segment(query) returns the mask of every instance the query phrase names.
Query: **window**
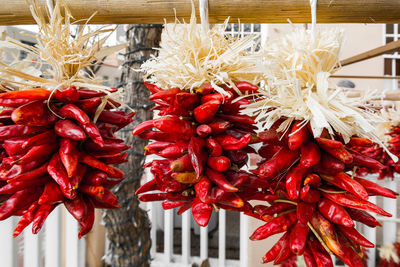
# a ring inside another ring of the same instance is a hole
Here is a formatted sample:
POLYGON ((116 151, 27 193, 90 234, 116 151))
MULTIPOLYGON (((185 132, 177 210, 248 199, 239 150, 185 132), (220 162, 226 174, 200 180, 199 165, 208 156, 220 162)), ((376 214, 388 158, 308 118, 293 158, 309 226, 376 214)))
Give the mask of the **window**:
MULTIPOLYGON (((247 36, 251 34, 259 34, 258 40, 261 40, 261 35, 262 33, 261 28, 261 24, 241 24, 229 23, 231 24, 227 24, 225 31, 232 36, 236 37, 239 36, 243 36, 243 37, 247 36)), ((260 47, 260 43, 259 41, 256 49, 257 51, 260 47)))
MULTIPOLYGON (((392 52, 384 55, 384 75, 395 76, 400 76, 400 49, 392 52)), ((385 44, 395 41, 399 40, 400 34, 400 24, 386 24, 385 26, 384 39, 385 44)), ((391 82, 390 88, 393 89, 400 89, 400 81, 395 79, 394 78, 391 82)))

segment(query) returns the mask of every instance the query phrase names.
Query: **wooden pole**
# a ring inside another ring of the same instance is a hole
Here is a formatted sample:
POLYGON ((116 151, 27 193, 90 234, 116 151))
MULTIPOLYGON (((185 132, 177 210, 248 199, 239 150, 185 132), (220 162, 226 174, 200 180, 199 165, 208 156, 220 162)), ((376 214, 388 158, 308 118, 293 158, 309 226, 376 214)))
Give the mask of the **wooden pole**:
MULTIPOLYGON (((381 46, 362 53, 343 60, 340 62, 342 67, 348 65, 362 61, 385 54, 393 52, 398 51, 400 47, 400 40, 398 40, 386 44, 386 45, 381 46)), ((399 5, 400 7, 400 3, 399 1, 399 5)))
MULTIPOLYGON (((162 23, 164 18, 169 22, 174 21, 174 8, 178 18, 188 20, 191 13, 191 0, 64 0, 67 4, 76 19, 85 19, 97 11, 97 15, 90 22, 94 24, 139 24, 162 23)), ((209 0, 209 23, 221 23, 229 16, 232 22, 237 22, 239 18, 242 23, 287 23, 288 18, 294 23, 309 23, 311 19, 309 0, 259 0, 255 1, 245 0, 209 0)), ((317 11, 317 18, 319 23, 398 23, 400 19, 400 5, 398 0, 322 0, 318 0, 317 11)), ((26 0, 0 0, 0 25, 34 24, 29 8, 26 0)), ((46 6, 46 0, 36 0, 39 6, 46 6)), ((194 0, 196 7, 198 15, 198 0, 194 0)))

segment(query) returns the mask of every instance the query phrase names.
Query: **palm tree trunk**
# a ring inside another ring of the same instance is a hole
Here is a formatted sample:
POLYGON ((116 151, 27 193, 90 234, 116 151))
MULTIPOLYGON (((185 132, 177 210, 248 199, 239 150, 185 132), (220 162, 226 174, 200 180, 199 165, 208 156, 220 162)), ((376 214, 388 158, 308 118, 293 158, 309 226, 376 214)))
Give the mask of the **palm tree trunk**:
MULTIPOLYGON (((131 131, 134 127, 128 127, 121 132, 120 137, 128 144, 132 146, 128 156, 128 162, 119 166, 125 173, 125 180, 114 189, 122 207, 118 209, 105 211, 103 218, 106 225, 107 232, 107 236, 110 242, 109 252, 106 256, 113 267, 127 267, 133 266, 141 267, 150 265, 150 250, 151 246, 150 231, 150 223, 146 212, 139 207, 139 202, 134 193, 140 185, 140 179, 144 173, 142 167, 145 158, 143 152, 147 141, 132 136, 131 131)), ((152 112, 148 110, 151 108, 152 104, 148 99, 150 93, 142 83, 142 74, 136 71, 144 61, 157 51, 151 49, 158 46, 160 41, 162 25, 130 25, 127 34, 127 39, 129 43, 129 47, 123 65, 123 72, 121 78, 122 84, 125 90, 125 103, 137 111, 132 126, 136 125, 144 121, 152 119, 152 112)))

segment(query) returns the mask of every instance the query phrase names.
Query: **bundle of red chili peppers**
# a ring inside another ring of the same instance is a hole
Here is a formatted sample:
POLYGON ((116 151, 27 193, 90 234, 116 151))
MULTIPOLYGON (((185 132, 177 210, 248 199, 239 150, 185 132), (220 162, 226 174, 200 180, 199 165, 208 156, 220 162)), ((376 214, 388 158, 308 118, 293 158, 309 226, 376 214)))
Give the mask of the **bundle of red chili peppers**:
MULTIPOLYGON (((352 149, 357 151, 380 162, 384 165, 384 168, 377 170, 375 170, 365 167, 360 168, 357 172, 361 175, 365 175, 371 173, 379 173, 378 179, 391 178, 393 179, 395 173, 400 173, 400 163, 393 160, 390 156, 383 148, 376 144, 369 147, 361 147, 356 145, 351 147, 352 149)), ((400 127, 397 126, 392 128, 391 132, 387 133, 392 138, 387 142, 389 143, 388 148, 389 151, 398 157, 400 157, 400 127)))
MULTIPOLYGON (((125 162, 127 153, 122 152, 130 147, 115 137, 114 133, 132 122, 133 113, 125 114, 125 112, 112 110, 120 105, 108 97, 106 93, 87 89, 77 89, 72 86, 68 88, 55 90, 53 96, 49 90, 39 88, 29 90, 13 91, 0 94, 0 106, 8 108, 1 111, 0 138, 3 150, 1 154, 0 177, 1 182, 0 195, 0 221, 14 215, 22 216, 13 235, 18 236, 31 222, 33 234, 41 229, 46 218, 56 206, 62 203, 78 222, 81 228, 79 238, 89 232, 93 225, 95 208, 119 208, 118 201, 109 189, 123 180, 123 172, 110 165, 125 162), (93 122, 96 112, 103 103, 104 108, 98 116, 97 122, 93 122)), ((109 91, 115 92, 116 88, 109 91)))
MULTIPOLYGON (((259 205, 254 207, 254 212, 269 222, 256 230, 250 238, 254 240, 260 240, 279 233, 285 233, 278 242, 263 256, 263 262, 282 263, 295 255, 303 255, 307 266, 334 266, 328 252, 332 252, 345 263, 350 266, 363 266, 361 247, 372 247, 375 246, 354 229, 354 220, 372 227, 381 226, 377 220, 365 211, 372 212, 385 216, 392 216, 379 207, 367 201, 370 195, 378 195, 392 198, 396 198, 396 193, 365 179, 354 177, 347 173, 355 167, 364 167, 375 170, 379 170, 385 167, 381 163, 346 147, 340 138, 330 139, 327 132, 323 132, 322 137, 314 138, 309 124, 296 121, 292 123, 290 130, 283 135, 276 131, 281 122, 279 121, 268 131, 259 133, 259 137, 264 144, 257 152, 264 158, 253 172, 273 184, 272 191, 280 198, 270 202, 270 206, 259 205)), ((352 137, 348 145, 353 146, 370 147, 373 143, 366 138, 352 137)))
POLYGON ((256 151, 248 145, 258 141, 253 118, 239 114, 240 106, 250 103, 246 98, 236 99, 239 92, 257 92, 258 87, 246 82, 240 82, 236 84, 236 91, 231 88, 224 87, 227 94, 218 93, 209 85, 198 88, 194 94, 178 89, 161 90, 152 84, 145 84, 152 93, 150 99, 157 104, 155 109, 159 110, 160 117, 140 124, 133 130, 133 134, 143 139, 156 140, 145 148, 145 155, 155 154, 166 159, 154 160, 144 166, 151 168, 154 179, 146 183, 136 191, 141 201, 163 201, 162 205, 164 209, 179 207, 178 215, 191 208, 194 219, 201 226, 207 226, 213 209, 221 208, 231 210, 241 211, 258 218, 260 217, 252 212, 252 207, 248 201, 253 200, 270 200, 276 197, 270 193, 258 191, 258 188, 268 188, 268 182, 250 173, 239 169, 247 163, 249 153, 256 151), (159 189, 162 193, 142 194, 159 189))

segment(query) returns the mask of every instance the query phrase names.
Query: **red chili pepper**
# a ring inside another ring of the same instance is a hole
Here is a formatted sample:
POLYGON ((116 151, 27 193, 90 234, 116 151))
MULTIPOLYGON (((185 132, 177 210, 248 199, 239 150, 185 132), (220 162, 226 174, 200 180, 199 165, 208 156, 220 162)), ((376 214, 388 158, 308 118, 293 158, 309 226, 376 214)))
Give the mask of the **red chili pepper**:
POLYGON ((282 236, 268 252, 263 256, 262 261, 263 264, 269 262, 270 262, 276 258, 278 256, 282 249, 284 241, 285 242, 287 242, 288 238, 288 233, 286 233, 282 235, 282 236))
POLYGON ((154 94, 158 92, 163 91, 155 85, 150 83, 144 82, 143 83, 149 90, 152 94, 154 94))
POLYGON ((208 178, 222 189, 228 192, 237 192, 238 190, 239 189, 235 187, 230 184, 226 179, 224 175, 224 174, 221 173, 207 168, 206 170, 206 174, 208 178))
POLYGON ((171 170, 175 172, 192 171, 194 170, 192 165, 191 158, 189 155, 190 154, 185 154, 185 155, 179 158, 172 162, 170 166, 171 170))
POLYGON ((363 252, 362 251, 358 252, 356 252, 354 246, 354 242, 350 243, 344 235, 340 232, 338 233, 339 239, 342 245, 343 243, 343 248, 342 248, 345 254, 345 256, 343 260, 343 262, 351 267, 365 266, 364 265, 364 263, 359 254, 359 252, 362 256, 363 252))
POLYGON ((341 225, 348 227, 353 227, 354 225, 353 219, 350 216, 347 212, 342 206, 335 203, 328 199, 324 198, 320 200, 318 204, 318 208, 320 212, 323 216, 336 224, 341 225))
POLYGON ((90 122, 86 124, 81 124, 81 126, 87 134, 93 141, 95 143, 99 146, 102 147, 104 146, 104 141, 97 126, 92 122, 90 122))
POLYGON ((212 128, 209 126, 205 124, 203 124, 199 125, 196 129, 196 132, 199 137, 203 137, 203 138, 210 134, 212 132, 212 128))
POLYGON ((171 145, 160 151, 155 153, 155 154, 165 158, 172 159, 176 159, 180 157, 181 157, 187 153, 188 153, 189 149, 190 143, 185 142, 183 141, 179 141, 172 145, 171 145))
POLYGON ((231 163, 228 157, 220 156, 218 157, 209 157, 207 160, 207 165, 212 169, 219 172, 223 172, 227 171, 231 167, 231 163))
POLYGON ((289 135, 288 141, 288 145, 289 149, 294 150, 300 149, 301 147, 307 143, 310 136, 306 125, 302 122, 295 122, 292 127, 291 132, 289 135))
POLYGON ((77 125, 71 121, 69 120, 59 120, 54 127, 54 129, 58 135, 64 138, 68 138, 77 141, 81 141, 86 139, 86 135, 82 128, 77 125))
POLYGON ((220 135, 215 138, 216 141, 220 144, 223 149, 228 150, 236 150, 241 149, 245 147, 249 144, 250 144, 251 139, 251 135, 250 134, 246 134, 246 135, 239 139, 237 139, 231 136, 227 135, 220 135))
POLYGON ((255 212, 262 216, 268 215, 270 216, 286 210, 294 209, 296 207, 292 204, 286 203, 275 203, 270 206, 266 207, 268 206, 256 205, 254 208, 255 212))
POLYGON ((308 226, 299 222, 297 222, 291 231, 290 236, 290 249, 294 254, 299 255, 303 254, 305 248, 306 242, 308 236, 309 230, 308 226))
POLYGON ((29 208, 23 215, 19 221, 14 231, 13 236, 13 237, 17 237, 34 219, 34 216, 39 205, 37 201, 36 201, 32 203, 32 204, 29 208))
POLYGON ((343 259, 344 257, 344 252, 343 252, 341 244, 339 243, 337 235, 333 226, 329 221, 318 212, 315 212, 314 216, 311 218, 310 222, 314 228, 318 233, 325 243, 330 250, 340 258, 343 259))
POLYGON ((353 159, 352 165, 356 166, 364 167, 375 170, 384 169, 385 167, 383 164, 376 160, 372 158, 362 154, 350 149, 348 149, 348 152, 352 155, 353 159))
MULTIPOLYGON (((136 190, 135 194, 137 195, 151 191, 159 190, 160 189, 159 187, 156 179, 153 179, 149 181, 142 185, 136 190)), ((97 184, 102 184, 100 183, 96 183, 97 184)), ((94 184, 94 183, 90 183, 90 184, 94 184)))
POLYGON ((309 222, 313 215, 315 211, 315 205, 306 203, 307 202, 299 202, 297 206, 296 216, 298 221, 303 224, 307 224, 309 222))
POLYGON ((40 133, 46 130, 49 130, 45 127, 29 126, 21 125, 8 125, 4 126, 0 126, 0 141, 2 141, 15 137, 20 137, 29 134, 35 134, 40 133))
POLYGON ((93 157, 82 152, 80 153, 79 154, 79 162, 81 162, 94 168, 98 169, 107 173, 109 177, 114 178, 122 178, 124 177, 124 173, 120 170, 119 169, 112 166, 110 166, 100 161, 93 157))
MULTIPOLYGON (((326 146, 321 146, 324 151, 325 151, 331 155, 332 156, 338 159, 344 163, 346 164, 350 164, 353 162, 353 158, 349 151, 344 147, 340 148, 333 148, 326 146)), ((321 143, 319 144, 321 145, 321 143)))
POLYGON ((381 227, 382 225, 372 216, 368 213, 364 211, 356 209, 351 208, 349 207, 344 208, 346 209, 350 216, 353 220, 358 221, 370 227, 374 228, 377 226, 381 227))
POLYGON ((308 241, 308 247, 311 251, 318 267, 333 267, 333 263, 331 257, 328 253, 321 245, 317 240, 311 240, 313 241, 308 241))
POLYGON ((206 141, 206 146, 210 155, 210 156, 217 157, 222 155, 223 150, 221 146, 215 139, 209 138, 206 141))
POLYGON ((73 177, 76 173, 78 164, 78 151, 76 147, 76 143, 72 141, 69 140, 71 139, 62 139, 61 142, 61 148, 59 149, 59 153, 60 159, 67 172, 67 174, 69 178, 73 177))
POLYGON ((280 217, 276 217, 271 220, 264 225, 257 228, 254 232, 250 237, 250 240, 261 240, 273 235, 287 231, 295 222, 296 221, 296 217, 295 213, 292 212, 281 216, 280 217))
MULTIPOLYGON (((147 140, 151 139, 156 141, 160 141, 171 142, 176 141, 177 138, 176 135, 173 135, 159 131, 145 131, 139 134, 138 133, 138 137, 142 139, 147 140)), ((135 129, 136 131, 136 128, 135 129)))
POLYGON ((176 172, 172 173, 171 177, 183 184, 190 184, 198 182, 200 179, 200 177, 196 175, 196 173, 192 171, 193 172, 176 172))
POLYGON ((53 210, 57 205, 58 204, 47 204, 43 205, 40 205, 37 210, 36 210, 34 219, 32 225, 32 232, 33 234, 37 234, 39 232, 43 225, 45 221, 48 216, 53 210))
POLYGON ((277 257, 276 257, 274 261, 274 265, 282 264, 283 263, 287 261, 293 255, 290 249, 290 241, 289 237, 287 237, 283 244, 282 248, 280 252, 277 257))
POLYGON ((108 152, 113 151, 117 151, 122 152, 120 151, 126 150, 130 148, 130 146, 123 144, 123 140, 117 139, 104 139, 104 145, 102 146, 98 146, 100 145, 96 143, 91 140, 87 140, 84 145, 86 150, 89 151, 97 151, 102 152, 106 151, 108 152))
POLYGON ((217 112, 221 104, 222 103, 218 100, 212 100, 202 104, 194 109, 194 117, 197 122, 202 123, 210 122, 213 119, 217 112))
POLYGON ((94 97, 90 98, 81 100, 78 102, 78 106, 83 110, 88 113, 94 113, 97 109, 100 104, 101 104, 102 100, 100 97, 94 97))
POLYGON ((338 229, 348 238, 353 241, 357 244, 364 247, 374 248, 375 247, 374 244, 369 241, 363 236, 359 233, 358 233, 356 229, 352 227, 346 227, 341 225, 337 225, 338 229))
POLYGON ((72 200, 68 200, 64 201, 64 205, 65 207, 72 216, 78 221, 79 221, 85 217, 87 213, 86 204, 85 206, 85 201, 82 196, 83 195, 78 195, 77 197, 72 200))
POLYGON ((78 237, 79 239, 83 236, 85 235, 91 230, 94 223, 95 215, 95 208, 91 200, 89 199, 88 199, 83 203, 85 203, 87 212, 86 216, 79 221, 79 224, 81 229, 79 233, 78 232, 78 237))
MULTIPOLYGON (((13 164, 12 167, 8 168, 4 170, 0 171, 0 179, 6 180, 14 178, 24 173, 34 169, 37 168, 42 165, 44 160, 47 160, 47 158, 42 159, 34 160, 27 163, 18 165, 19 164, 13 164)), ((3 158, 3 164, 4 162, 5 158, 4 160, 3 158)))
POLYGON ((126 114, 123 111, 121 115, 119 112, 120 111, 111 111, 103 110, 100 114, 98 118, 98 121, 108 123, 116 124, 121 128, 127 125, 133 121, 132 117, 136 113, 126 114))
POLYGON ((30 102, 24 105, 19 107, 13 111, 11 117, 15 124, 21 124, 27 126, 46 126, 54 124, 58 118, 52 113, 51 113, 46 104, 42 101, 33 101, 35 102, 30 102))
POLYGON ((28 152, 18 159, 14 161, 14 163, 19 164, 24 164, 30 161, 37 160, 37 159, 46 158, 50 155, 56 150, 57 146, 57 144, 42 144, 44 145, 40 145, 32 147, 28 152))
MULTIPOLYGON (((343 206, 361 210, 374 212, 384 216, 391 217, 392 215, 384 210, 378 206, 365 200, 359 198, 349 193, 334 193, 322 192, 322 195, 327 198, 334 202, 343 206)), ((330 189, 329 189, 331 191, 335 191, 330 189)))
POLYGON ((258 91, 258 87, 257 86, 247 82, 235 82, 235 86, 242 92, 254 92, 258 91))
POLYGON ((321 154, 319 149, 317 145, 313 142, 308 142, 308 143, 302 146, 301 147, 301 161, 302 165, 306 167, 310 167, 316 164, 320 161, 321 157, 321 154))
POLYGON ((309 169, 308 167, 305 167, 300 164, 297 164, 297 165, 290 169, 287 174, 286 177, 286 188, 289 198, 293 200, 297 199, 300 195, 300 191, 303 178, 306 176, 309 169))
POLYGON ((196 195, 201 201, 206 203, 210 194, 210 192, 212 184, 210 180, 205 176, 203 176, 194 186, 194 187, 196 194, 196 195))
MULTIPOLYGON (((132 133, 133 135, 137 135, 140 134, 145 133, 145 131, 154 127, 154 120, 148 120, 150 121, 146 121, 138 125, 133 129, 132 133)), ((153 139, 152 137, 151 139, 153 139)))
POLYGON ((352 147, 353 146, 359 146, 368 147, 373 145, 374 144, 370 139, 359 137, 351 137, 349 143, 348 141, 348 145, 352 147))
POLYGON ((327 148, 328 149, 339 149, 344 147, 343 143, 339 141, 335 140, 333 140, 325 138, 315 138, 315 139, 318 143, 323 149, 327 148))
POLYGON ((11 196, 4 202, 2 204, 0 207, 0 220, 4 220, 15 214, 17 211, 26 209, 27 208, 35 201, 37 201, 43 190, 42 188, 34 187, 30 187, 19 191, 15 193, 11 196))
POLYGON ((10 194, 15 193, 21 190, 26 188, 35 186, 39 186, 45 183, 49 178, 46 176, 31 180, 23 180, 25 181, 18 180, 10 182, 6 185, 2 186, 0 189, 0 194, 10 194))
POLYGON ((78 189, 79 186, 85 175, 87 169, 86 165, 78 164, 77 166, 77 170, 75 174, 71 177, 70 178, 70 183, 72 187, 74 190, 78 189))
POLYGON ((382 187, 375 183, 371 181, 364 179, 356 177, 354 177, 355 180, 364 187, 366 191, 370 194, 385 196, 386 197, 395 199, 397 196, 399 194, 387 188, 382 187))
POLYGON ((211 84, 204 84, 199 87, 200 88, 195 89, 195 92, 198 94, 204 95, 212 93, 214 90, 214 89, 211 84))
POLYGON ((262 177, 265 177, 270 178, 278 174, 281 170, 289 168, 298 158, 300 154, 296 151, 292 151, 284 147, 276 153, 271 160, 268 161, 262 164, 258 169, 256 174, 258 174, 262 177))
POLYGON ((66 172, 63 166, 58 153, 55 153, 52 157, 48 165, 47 170, 49 174, 60 187, 60 188, 63 193, 67 198, 72 199, 76 197, 76 193, 73 189, 66 172))
POLYGON ((319 188, 321 185, 321 180, 319 175, 315 174, 309 174, 304 180, 303 184, 304 186, 308 185, 315 188, 319 188))
POLYGON ((40 197, 38 201, 39 205, 46 204, 53 204, 64 200, 66 198, 65 197, 61 191, 59 186, 56 182, 49 180, 45 185, 43 193, 40 197))
POLYGON ((227 121, 216 119, 215 119, 207 125, 212 128, 212 133, 215 135, 220 134, 224 132, 230 127, 231 127, 231 124, 227 121))
POLYGON ((75 86, 69 86, 68 88, 61 90, 59 89, 55 90, 54 95, 55 98, 60 101, 64 103, 73 103, 78 102, 80 96, 78 91, 75 86))
POLYGON ((198 225, 203 227, 207 226, 208 223, 212 213, 213 207, 209 204, 207 204, 202 202, 197 198, 195 198, 192 203, 192 214, 194 219, 198 225))
POLYGON ((39 168, 28 171, 16 176, 11 179, 8 180, 8 182, 19 181, 24 181, 33 180, 43 176, 47 173, 47 163, 46 163, 39 168))
POLYGON ((315 261, 314 257, 311 251, 308 246, 307 244, 304 249, 304 253, 303 254, 304 261, 307 267, 318 267, 316 262, 315 261))
POLYGON ((62 107, 59 112, 60 114, 60 116, 71 119, 75 119, 76 120, 80 123, 84 125, 85 125, 88 123, 90 123, 90 119, 86 113, 75 105, 73 104, 67 104, 62 107))
POLYGON ((0 106, 7 107, 17 108, 23 105, 31 102, 32 101, 26 98, 22 98, 6 99, 1 99, 0 97, 0 106))
MULTIPOLYGON (((187 140, 191 138, 194 134, 195 130, 191 122, 185 120, 181 120, 179 117, 175 116, 167 116, 169 117, 164 117, 158 118, 153 120, 153 123, 154 127, 163 132, 178 136, 182 139, 187 140)), ((135 127, 134 132, 137 131, 135 127)))
POLYGON ((228 100, 232 98, 233 97, 233 93, 229 92, 226 92, 229 94, 227 95, 219 93, 210 94, 204 95, 201 97, 201 104, 202 104, 206 103, 210 101, 218 101, 221 103, 223 103, 228 100))
POLYGON ((102 203, 103 205, 107 205, 107 208, 119 208, 121 207, 118 202, 118 200, 116 197, 109 189, 105 188, 104 187, 104 192, 101 196, 97 195, 98 196, 92 196, 92 200, 96 200, 98 202, 102 203))
POLYGON ((355 180, 350 177, 350 176, 343 172, 339 173, 334 176, 322 175, 320 177, 329 183, 347 191, 363 199, 367 200, 368 198, 368 194, 364 187, 355 180))
POLYGON ((164 210, 166 210, 176 208, 181 206, 187 203, 187 201, 174 201, 164 200, 166 201, 162 202, 162 206, 164 210))
POLYGON ((345 167, 344 163, 340 161, 326 153, 322 153, 321 161, 312 167, 315 171, 317 173, 325 174, 330 175, 334 175, 340 172, 344 171, 345 167))
POLYGON ((254 119, 246 115, 241 115, 235 114, 237 115, 218 114, 217 117, 223 120, 225 120, 234 123, 238 123, 248 125, 254 125, 255 123, 254 119))
POLYGON ((206 155, 204 150, 205 144, 205 143, 204 139, 196 137, 192 137, 189 143, 188 149, 188 153, 191 159, 192 164, 198 178, 202 175, 203 171, 203 167, 206 161, 206 155))
POLYGON ((122 153, 118 156, 113 157, 109 158, 104 158, 103 160, 105 164, 121 164, 127 162, 128 162, 127 156, 128 154, 128 152, 123 152, 125 153, 122 153))
POLYGON ((309 203, 315 203, 319 201, 320 197, 320 193, 318 190, 314 189, 313 189, 308 185, 305 186, 304 185, 300 191, 300 197, 302 201, 309 203))
POLYGON ((50 97, 51 91, 43 88, 35 88, 37 89, 32 89, 16 91, 12 91, 3 93, 0 94, 0 99, 19 99, 23 98, 28 99, 31 101, 36 100, 46 100, 50 97))

